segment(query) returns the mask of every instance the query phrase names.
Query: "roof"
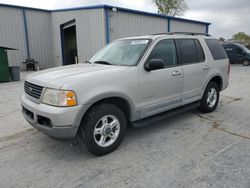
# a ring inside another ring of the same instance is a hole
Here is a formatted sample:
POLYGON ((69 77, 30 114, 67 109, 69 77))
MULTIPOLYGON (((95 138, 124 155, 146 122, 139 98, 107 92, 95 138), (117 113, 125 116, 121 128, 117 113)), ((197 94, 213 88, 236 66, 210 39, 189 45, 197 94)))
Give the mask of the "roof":
POLYGON ((27 7, 21 6, 4 4, 0 4, 0 6, 15 8, 18 8, 30 10, 44 11, 49 12, 59 12, 70 11, 79 10, 98 9, 108 9, 113 10, 111 9, 116 8, 117 11, 121 11, 131 13, 139 14, 148 16, 164 18, 174 20, 187 22, 194 23, 202 24, 207 25, 211 25, 211 23, 207 22, 200 21, 188 19, 176 17, 166 15, 155 13, 142 11, 131 9, 120 7, 108 5, 103 5, 85 6, 72 8, 60 9, 48 10, 44 9, 27 7))

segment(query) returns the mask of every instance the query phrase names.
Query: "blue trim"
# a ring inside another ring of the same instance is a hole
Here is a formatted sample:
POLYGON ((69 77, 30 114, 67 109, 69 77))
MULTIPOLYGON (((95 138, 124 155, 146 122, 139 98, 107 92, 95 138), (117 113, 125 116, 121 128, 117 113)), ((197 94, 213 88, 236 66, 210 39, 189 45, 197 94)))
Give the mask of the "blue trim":
POLYGON ((16 8, 19 8, 26 9, 43 11, 50 12, 58 12, 67 11, 80 10, 97 9, 110 9, 111 11, 114 6, 117 10, 118 11, 122 11, 127 12, 144 15, 150 16, 157 17, 165 18, 175 20, 188 22, 193 23, 203 24, 207 25, 211 25, 211 23, 194 20, 187 19, 170 16, 160 14, 156 13, 153 13, 136 10, 125 8, 115 6, 107 5, 102 5, 88 6, 73 8, 59 9, 51 10, 47 10, 43 9, 26 7, 13 5, 1 4, 0 5, 1 6, 16 8))
POLYGON ((168 18, 168 32, 171 32, 171 19, 168 18))
POLYGON ((30 59, 30 50, 29 41, 28 32, 27 21, 26 14, 24 9, 22 9, 23 18, 24 24, 25 38, 27 53, 28 59, 30 59))
POLYGON ((108 8, 106 6, 108 5, 95 5, 93 6, 88 6, 80 7, 70 8, 58 9, 50 10, 53 12, 59 12, 68 11, 83 10, 97 9, 101 9, 108 8))
POLYGON ((109 9, 105 8, 104 11, 105 9, 105 21, 106 35, 106 44, 109 44, 110 42, 110 20, 109 9))

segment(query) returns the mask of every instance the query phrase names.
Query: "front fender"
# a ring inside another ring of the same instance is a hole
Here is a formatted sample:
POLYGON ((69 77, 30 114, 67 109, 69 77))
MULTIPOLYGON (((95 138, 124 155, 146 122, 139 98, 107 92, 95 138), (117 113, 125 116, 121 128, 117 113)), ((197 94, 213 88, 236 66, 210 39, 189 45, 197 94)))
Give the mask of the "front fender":
POLYGON ((87 111, 91 106, 99 101, 109 98, 116 97, 120 98, 124 100, 128 103, 129 107, 130 115, 130 119, 131 121, 138 118, 137 117, 141 114, 137 114, 136 112, 134 103, 132 98, 125 94, 125 89, 121 89, 120 87, 120 91, 114 91, 114 88, 111 89, 111 87, 109 88, 109 92, 106 85, 105 88, 106 92, 102 91, 105 89, 103 87, 97 88, 86 93, 79 99, 81 101, 78 101, 82 104, 82 108, 79 112, 76 119, 75 124, 76 126, 80 126, 81 121, 83 116, 84 116, 87 111))

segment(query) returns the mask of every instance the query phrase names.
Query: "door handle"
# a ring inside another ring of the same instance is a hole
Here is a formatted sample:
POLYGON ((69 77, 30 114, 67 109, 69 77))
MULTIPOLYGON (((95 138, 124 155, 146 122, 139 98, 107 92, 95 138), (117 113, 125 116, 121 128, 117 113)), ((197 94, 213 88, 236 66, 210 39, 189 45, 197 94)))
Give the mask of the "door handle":
POLYGON ((204 65, 203 68, 203 70, 208 70, 210 67, 208 65, 204 65))
POLYGON ((181 72, 179 71, 174 71, 172 74, 172 76, 176 76, 181 75, 181 72))

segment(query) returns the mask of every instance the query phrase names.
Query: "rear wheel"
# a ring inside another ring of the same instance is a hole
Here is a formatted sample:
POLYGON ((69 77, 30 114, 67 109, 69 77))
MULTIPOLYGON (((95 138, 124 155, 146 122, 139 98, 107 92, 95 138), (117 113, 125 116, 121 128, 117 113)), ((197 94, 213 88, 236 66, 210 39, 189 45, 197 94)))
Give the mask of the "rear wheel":
POLYGON ((121 143, 125 133, 127 124, 126 118, 122 110, 118 107, 112 104, 99 104, 99 105, 92 107, 85 117, 81 128, 81 132, 83 140, 88 150, 92 153, 96 155, 104 155, 109 153, 115 150, 121 143))
POLYGON ((250 61, 248 60, 244 60, 242 63, 243 66, 247 66, 250 65, 250 61))
POLYGON ((207 113, 211 112, 215 110, 218 104, 219 98, 219 88, 217 84, 213 82, 210 82, 207 86, 207 88, 206 88, 202 98, 200 102, 201 104, 199 108, 202 112, 207 113))

